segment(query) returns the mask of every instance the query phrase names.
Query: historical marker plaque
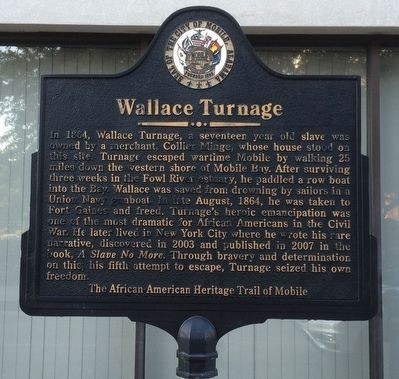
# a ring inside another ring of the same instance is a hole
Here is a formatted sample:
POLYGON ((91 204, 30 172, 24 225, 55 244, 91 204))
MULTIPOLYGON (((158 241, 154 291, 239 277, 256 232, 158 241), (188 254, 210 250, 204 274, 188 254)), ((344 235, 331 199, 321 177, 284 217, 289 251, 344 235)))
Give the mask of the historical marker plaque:
POLYGON ((31 225, 23 240, 21 306, 29 314, 62 315, 123 315, 163 327, 174 334, 181 321, 191 315, 204 315, 214 322, 220 334, 237 325, 273 318, 366 319, 374 310, 374 269, 368 227, 367 171, 360 152, 360 82, 357 76, 283 76, 270 71, 256 57, 235 21, 223 12, 208 8, 190 8, 176 13, 163 25, 143 59, 130 71, 116 75, 51 75, 42 78, 41 116, 39 152, 33 159, 32 182, 31 225), (228 321, 219 322, 215 318, 228 313, 228 321))

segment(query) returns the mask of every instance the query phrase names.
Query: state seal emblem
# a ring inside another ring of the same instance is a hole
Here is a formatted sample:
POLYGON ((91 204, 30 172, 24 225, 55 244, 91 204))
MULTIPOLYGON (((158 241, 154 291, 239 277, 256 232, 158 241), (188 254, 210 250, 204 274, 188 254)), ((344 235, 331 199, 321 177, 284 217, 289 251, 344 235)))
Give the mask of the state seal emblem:
POLYGON ((234 60, 234 46, 228 34, 221 27, 214 23, 209 21, 190 21, 178 27, 169 37, 165 50, 165 59, 166 65, 171 75, 181 84, 194 89, 203 89, 212 87, 223 81, 228 75, 233 66, 234 60))

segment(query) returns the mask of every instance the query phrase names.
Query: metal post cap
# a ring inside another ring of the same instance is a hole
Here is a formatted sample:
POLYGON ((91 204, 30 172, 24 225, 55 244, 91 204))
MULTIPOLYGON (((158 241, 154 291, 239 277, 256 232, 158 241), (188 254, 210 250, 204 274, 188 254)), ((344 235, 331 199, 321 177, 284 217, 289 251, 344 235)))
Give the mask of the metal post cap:
POLYGON ((193 316, 185 321, 180 327, 177 338, 178 348, 177 352, 178 362, 178 366, 176 372, 177 376, 185 378, 211 378, 217 376, 216 359, 218 355, 216 351, 217 335, 216 330, 212 323, 206 318, 199 316, 193 316))

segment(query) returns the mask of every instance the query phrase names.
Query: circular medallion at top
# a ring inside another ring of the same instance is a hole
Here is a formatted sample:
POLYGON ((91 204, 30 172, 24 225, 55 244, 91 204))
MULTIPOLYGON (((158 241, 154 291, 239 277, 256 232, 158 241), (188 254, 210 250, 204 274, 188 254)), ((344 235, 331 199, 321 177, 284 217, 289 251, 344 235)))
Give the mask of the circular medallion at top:
POLYGON ((223 81, 229 74, 233 66, 235 57, 233 44, 228 34, 219 26, 211 21, 190 21, 179 26, 169 37, 165 50, 165 59, 166 65, 171 75, 182 85, 195 89, 204 89, 212 87, 223 81))

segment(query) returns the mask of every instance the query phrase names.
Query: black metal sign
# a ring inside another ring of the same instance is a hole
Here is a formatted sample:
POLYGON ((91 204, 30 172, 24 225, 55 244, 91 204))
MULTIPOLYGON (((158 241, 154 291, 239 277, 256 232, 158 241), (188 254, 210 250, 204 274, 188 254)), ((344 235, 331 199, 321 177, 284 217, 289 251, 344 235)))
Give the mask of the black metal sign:
POLYGON ((284 76, 271 71, 260 62, 235 21, 222 11, 209 8, 189 8, 177 12, 164 23, 144 57, 129 71, 115 75, 51 75, 42 77, 40 139, 39 152, 33 156, 31 222, 22 242, 21 308, 31 315, 98 315, 125 316, 159 326, 176 336, 178 327, 190 316, 202 316, 212 321, 219 336, 237 326, 275 318, 367 319, 374 313, 374 265, 368 226, 367 174, 365 161, 360 152, 360 80, 353 76, 284 76))

